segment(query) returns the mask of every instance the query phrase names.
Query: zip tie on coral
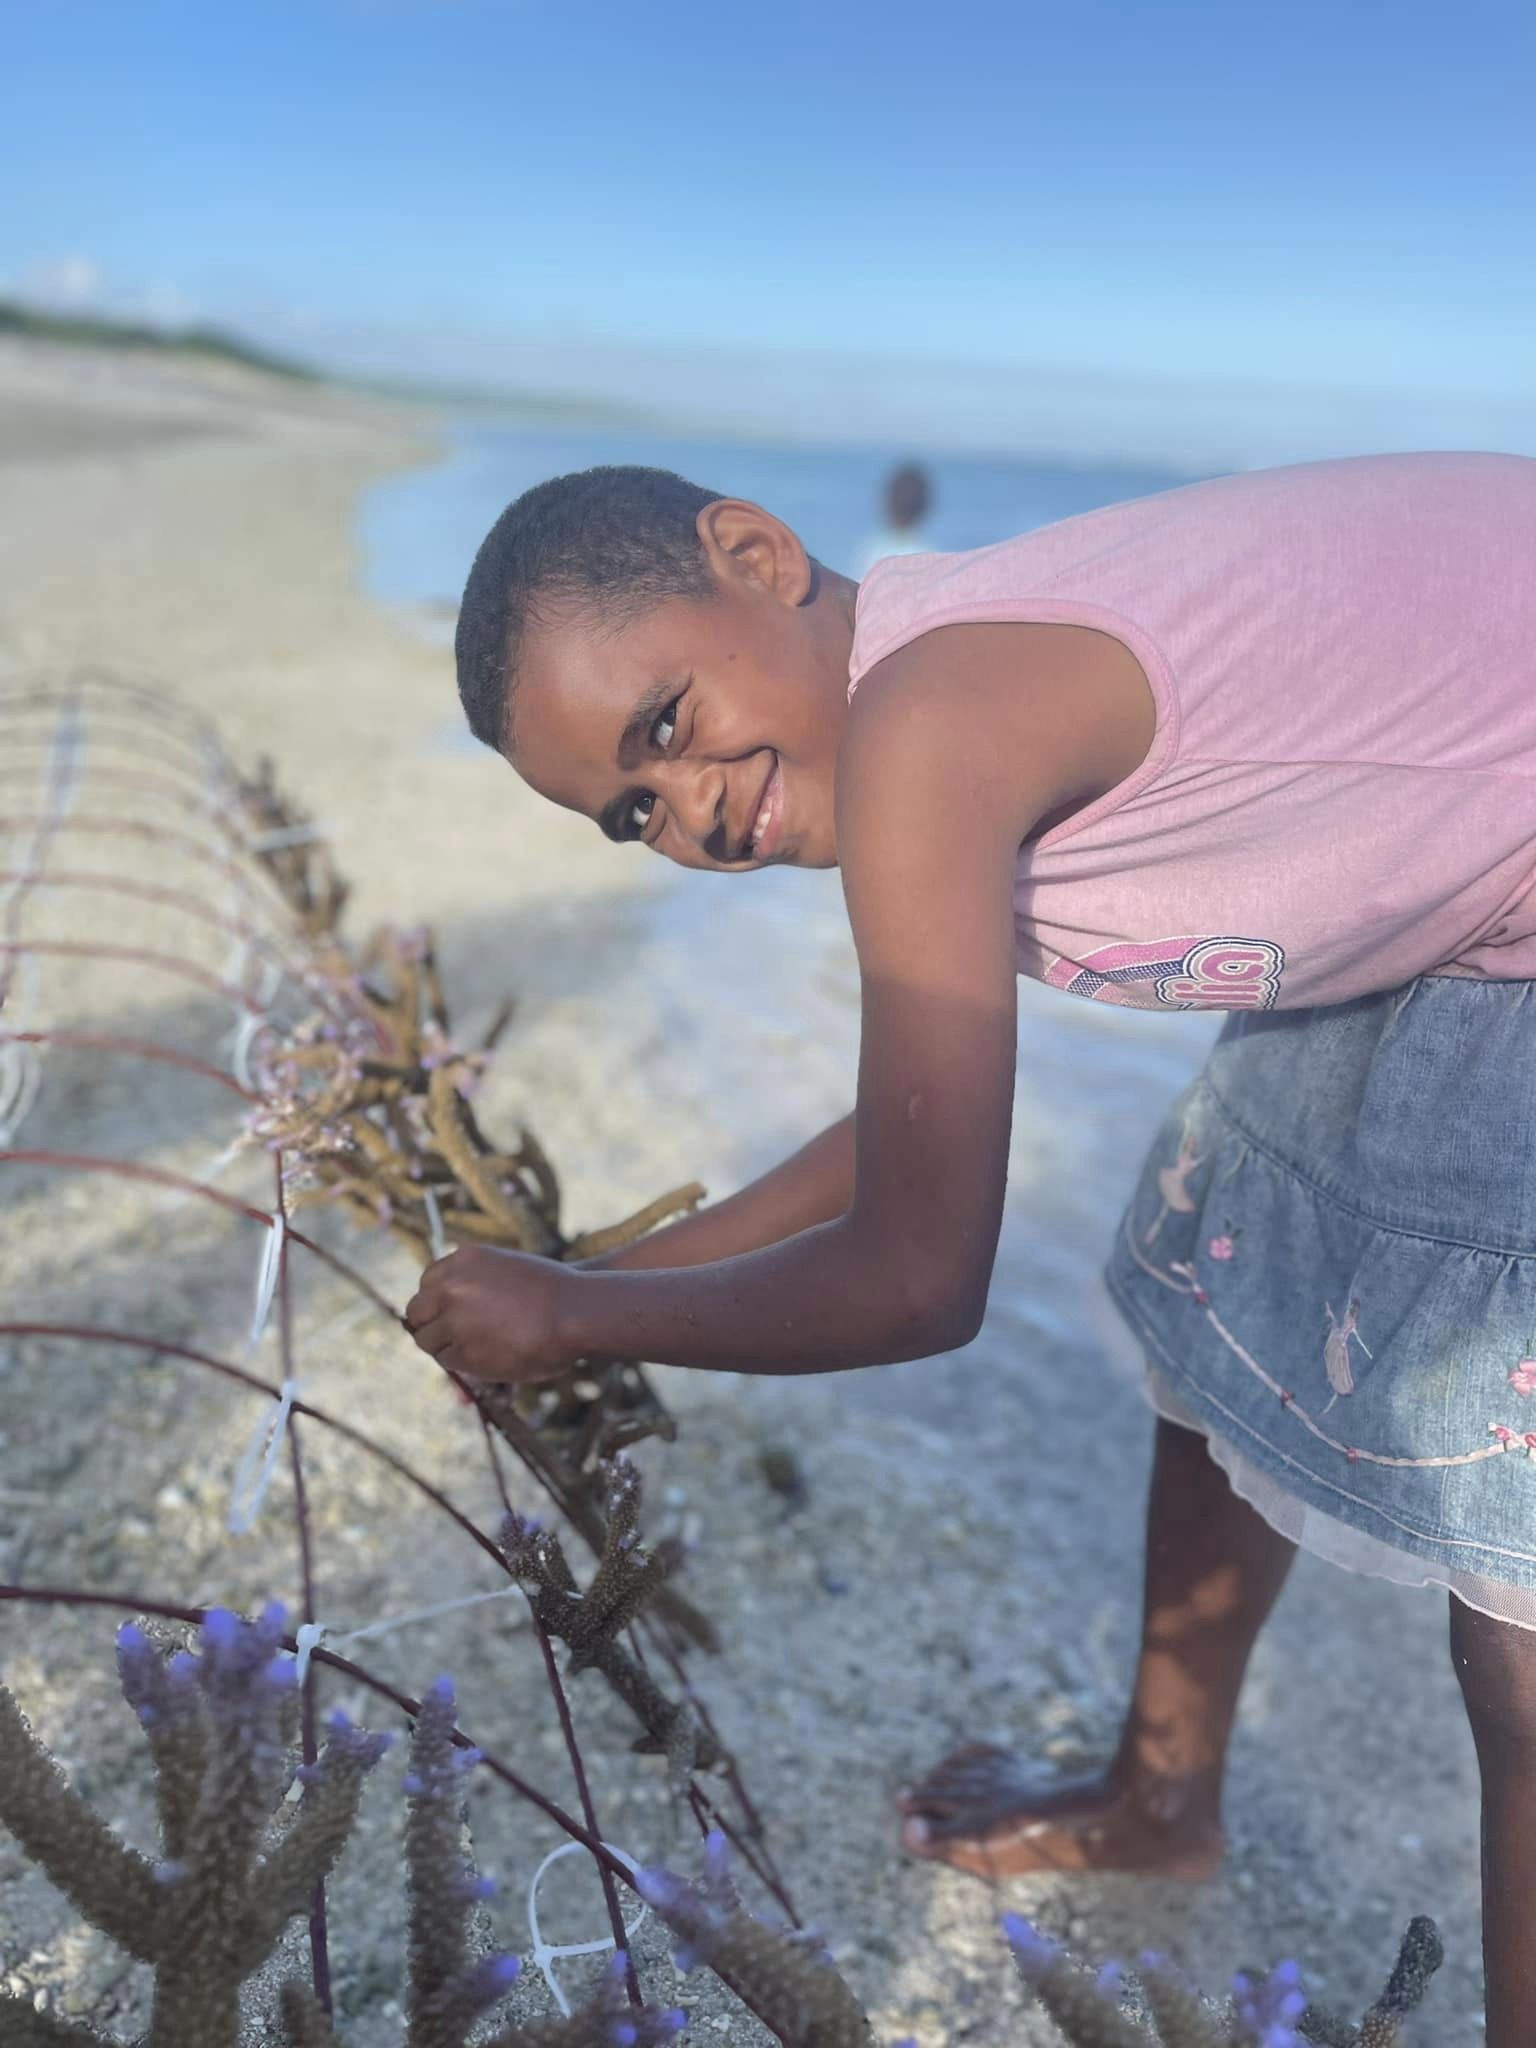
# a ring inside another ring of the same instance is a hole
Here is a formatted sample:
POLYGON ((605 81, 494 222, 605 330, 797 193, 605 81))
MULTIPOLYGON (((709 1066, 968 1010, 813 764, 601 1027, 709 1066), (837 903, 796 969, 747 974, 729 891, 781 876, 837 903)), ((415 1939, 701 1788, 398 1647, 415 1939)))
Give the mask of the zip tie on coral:
POLYGON ((233 1076, 242 1087, 251 1092, 257 1092, 256 1085, 250 1062, 251 1049, 257 1036, 269 1023, 267 1017, 243 1010, 228 1041, 230 1063, 233 1076))
POLYGON ((263 1416, 248 1443, 232 1483, 227 1525, 231 1534, 246 1534, 254 1524, 265 1500, 286 1435, 293 1405, 298 1393, 297 1383, 289 1378, 282 1381, 275 1418, 263 1416))
MULTIPOLYGON (((284 971, 279 963, 269 959, 261 962, 259 981, 247 1004, 244 1000, 236 1006, 236 1015, 228 1042, 231 1065, 235 1078, 245 1088, 256 1091, 256 1084, 250 1066, 250 1049, 259 1031, 273 1026, 270 1008, 282 986, 284 971)), ((232 985, 245 992, 245 969, 232 985)), ((249 959, 254 963, 255 957, 253 948, 249 959)))
POLYGON ((496 1601, 524 1597, 522 1587, 512 1586, 487 1591, 418 1609, 352 1630, 336 1633, 326 1623, 305 1623, 296 1634, 298 1680, 302 1683, 311 1653, 323 1641, 335 1646, 388 1636, 401 1628, 446 1614, 496 1601))
MULTIPOLYGON (((10 1145, 33 1107, 42 1083, 41 1047, 22 1043, 19 1036, 11 1036, 9 1029, 0 1034, 0 1145, 10 1145)), ((0 1006, 9 1026, 18 1034, 26 1027, 30 1014, 36 1011, 38 968, 36 957, 25 953, 17 957, 0 943, 0 959, 10 960, 9 980, 0 979, 0 1006)))
POLYGON ((269 1230, 257 1271, 252 1318, 245 1349, 248 1356, 257 1351, 268 1321, 280 1274, 287 1233, 286 1221, 282 1211, 276 1210, 268 1218, 269 1230))
POLYGON ((0 1146, 9 1147, 34 1104, 41 1084, 41 1067, 36 1048, 14 1039, 0 1041, 0 1146))
POLYGON ((436 1194, 430 1187, 423 1187, 423 1199, 429 1230, 429 1245, 433 1261, 446 1257, 448 1247, 440 1207, 436 1194))
MULTIPOLYGON (((531 1940, 531 1956, 546 1983, 562 2017, 571 2018, 572 2008, 551 1966, 557 1960, 614 1951, 618 1947, 611 1932, 601 1939, 583 1943, 549 1944, 543 1938, 537 1907, 538 1890, 545 1874, 555 1862, 568 1855, 589 1853, 584 1843, 569 1841, 558 1846, 546 1856, 535 1871, 528 1893, 528 1918, 531 1940)), ((602 1845, 633 1877, 639 1866, 625 1852, 606 1842, 602 1845)), ((648 1916, 649 1909, 643 1902, 633 1921, 623 1923, 626 1942, 632 1939, 648 1916)))
POLYGON ((301 1687, 305 1683, 311 1654, 327 1637, 327 1629, 323 1623, 309 1621, 300 1625, 296 1632, 295 1683, 301 1687))

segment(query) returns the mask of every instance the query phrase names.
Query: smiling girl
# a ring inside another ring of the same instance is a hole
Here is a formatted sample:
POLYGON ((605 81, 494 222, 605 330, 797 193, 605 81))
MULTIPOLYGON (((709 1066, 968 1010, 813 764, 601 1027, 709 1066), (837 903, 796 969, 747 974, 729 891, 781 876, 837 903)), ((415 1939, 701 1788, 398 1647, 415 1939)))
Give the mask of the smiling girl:
POLYGON ((982 1322, 1003 1205, 1021 972, 1101 1003, 1232 1012, 1207 1066, 1157 1141, 1110 1263, 1110 1287, 1146 1350, 1159 1422, 1151 1486, 1143 1647, 1120 1751, 1102 1779, 1043 1789, 1010 1753, 967 1749, 903 1799, 908 1848, 993 1877, 1062 1866, 1205 1876, 1221 1859, 1221 1770, 1246 1662, 1301 1540, 1358 1569, 1442 1587, 1484 1781, 1489 2043, 1536 2041, 1536 1632, 1536 1203, 1536 460, 1435 454, 1317 464, 1216 480, 1083 516, 976 553, 887 560, 859 586, 819 565, 771 514, 656 471, 606 468, 541 484, 502 514, 471 570, 458 632, 459 686, 472 729, 547 797, 686 866, 744 875, 776 862, 840 867, 862 976, 862 1040, 856 1112, 738 1195, 593 1268, 465 1248, 432 1266, 408 1312, 418 1343, 460 1373, 534 1381, 603 1355, 746 1373, 813 1373, 922 1357, 969 1343, 982 1322))

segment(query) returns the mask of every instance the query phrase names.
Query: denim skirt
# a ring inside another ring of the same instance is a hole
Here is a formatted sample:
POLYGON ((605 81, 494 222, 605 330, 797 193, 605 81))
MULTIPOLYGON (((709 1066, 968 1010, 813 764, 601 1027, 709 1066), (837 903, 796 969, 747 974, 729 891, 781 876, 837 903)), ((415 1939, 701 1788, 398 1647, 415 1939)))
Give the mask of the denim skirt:
POLYGON ((1146 1352, 1153 1402, 1167 1418, 1202 1431, 1238 1491, 1287 1536, 1347 1567, 1408 1582, 1437 1584, 1499 1618, 1536 1628, 1536 983, 1429 976, 1397 990, 1322 1009, 1234 1014, 1159 1136, 1120 1230, 1106 1276, 1113 1298, 1146 1352))

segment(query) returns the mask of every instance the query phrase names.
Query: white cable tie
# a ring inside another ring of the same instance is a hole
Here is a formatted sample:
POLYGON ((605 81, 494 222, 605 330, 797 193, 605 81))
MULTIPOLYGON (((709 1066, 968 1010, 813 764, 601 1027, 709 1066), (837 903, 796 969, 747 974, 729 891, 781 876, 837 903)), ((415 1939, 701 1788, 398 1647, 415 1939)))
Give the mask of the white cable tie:
POLYGON ((325 1624, 311 1620, 300 1625, 296 1632, 295 1681, 298 1686, 302 1687, 306 1679, 311 1654, 327 1637, 328 1631, 325 1624))
POLYGON ((0 1146, 9 1147, 20 1130, 36 1100, 41 1082, 41 1064, 35 1047, 12 1039, 0 1042, 0 1146))
POLYGON ((335 1644, 353 1643, 387 1636, 399 1629, 419 1622, 480 1605, 508 1599, 524 1597, 522 1587, 512 1586, 461 1597, 415 1610, 330 1637, 335 1644))
POLYGON ((266 1328, 278 1282, 287 1232, 286 1221, 281 1211, 274 1211, 268 1219, 269 1230, 257 1270, 252 1320, 245 1346, 247 1357, 256 1351, 266 1328))
POLYGON ((242 1010, 227 1043, 232 1074, 241 1087, 253 1093, 259 1092, 251 1064, 251 1052, 258 1035, 269 1026, 270 1019, 253 1011, 242 1010))
POLYGON ((296 1382, 286 1378, 282 1383, 275 1417, 262 1416, 246 1447, 232 1483, 227 1526, 231 1534, 244 1535, 253 1526, 264 1502, 287 1431, 290 1416, 298 1391, 296 1382))
POLYGON ((429 1230, 429 1246, 434 1261, 445 1257, 448 1249, 440 1207, 435 1192, 429 1187, 423 1187, 423 1198, 429 1230))
POLYGON ((248 838, 246 844, 249 851, 259 853, 309 844, 336 837, 335 826, 317 822, 274 829, 248 838))
POLYGON ((337 1633, 327 1624, 316 1622, 303 1623, 296 1633, 296 1670, 298 1683, 303 1683, 312 1651, 326 1640, 336 1647, 387 1636, 406 1626, 487 1603, 526 1596, 521 1586, 509 1586, 467 1596, 415 1610, 352 1630, 337 1633))
MULTIPOLYGON (((546 1856, 535 1871, 528 1891, 528 1916, 532 1959, 542 1975, 562 2016, 569 2019, 573 2010, 551 1966, 558 1959, 597 1954, 617 1949, 613 1933, 601 1939, 583 1943, 551 1944, 545 1942, 538 1917, 537 1902, 539 1888, 545 1874, 553 1864, 568 1855, 589 1853, 584 1843, 569 1841, 558 1846, 546 1856)), ((606 1842, 602 1845, 633 1877, 639 1866, 627 1853, 606 1842)), ((626 1944, 631 1940, 648 1916, 649 1909, 643 1902, 633 1921, 623 1923, 626 1944)))

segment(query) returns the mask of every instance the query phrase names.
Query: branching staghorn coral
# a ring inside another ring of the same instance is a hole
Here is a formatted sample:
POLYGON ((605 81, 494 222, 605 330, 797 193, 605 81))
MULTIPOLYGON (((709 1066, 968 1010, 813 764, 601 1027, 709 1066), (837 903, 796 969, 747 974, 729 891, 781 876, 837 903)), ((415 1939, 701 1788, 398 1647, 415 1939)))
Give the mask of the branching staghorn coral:
MULTIPOLYGON (((319 830, 282 800, 268 771, 253 786, 234 770, 215 730, 164 694, 79 671, 0 690, 1 783, 33 785, 28 796, 4 796, 0 830, 16 833, 25 854, 17 871, 0 871, 0 1067, 0 1163, 163 1187, 263 1229, 252 1347, 271 1312, 281 1367, 280 1384, 132 1318, 45 1320, 8 1310, 0 1338, 176 1361, 270 1397, 273 1420, 236 1472, 240 1527, 249 1528, 273 1473, 289 1465, 309 1674, 302 1691, 306 1758, 315 1759, 316 1671, 331 1665, 412 1713, 416 1704, 315 1643, 338 1635, 339 1616, 316 1617, 316 1522, 308 1508, 302 1441, 314 1429, 334 1430, 389 1467, 481 1549, 506 1562, 485 1531, 405 1459, 297 1393, 307 1363, 289 1269, 318 1260, 378 1312, 398 1320, 398 1310, 356 1266, 291 1220, 294 1154, 318 1158, 320 1179, 334 1169, 332 1117, 359 1110, 357 1146, 381 1170, 416 1151, 422 1172, 396 1191, 417 1208, 408 1241, 419 1256, 452 1242, 443 1215, 487 1214, 520 1194, 519 1229, 557 1255, 589 1256, 660 1221, 680 1204, 668 1197, 615 1231, 572 1240, 560 1224, 558 1182, 535 1141, 501 1152, 482 1133, 468 1098, 485 1044, 466 1055, 453 1045, 429 942, 389 938, 358 960, 335 929, 344 893, 319 830), (231 1157, 228 1149, 196 1178, 87 1143, 20 1149, 15 1135, 38 1101, 39 1060, 52 1048, 172 1067, 241 1099, 271 1145, 276 1198, 239 1199, 215 1184, 231 1157), (231 1006, 237 1029, 202 1057, 173 1039, 130 1035, 108 1013, 77 1026, 39 1006, 31 965, 51 957, 101 965, 110 974, 154 974, 231 1006), (152 947, 129 923, 101 923, 124 900, 192 921, 152 947), (30 915, 61 904, 67 916, 96 897, 96 928, 38 926, 30 915), (338 1054, 398 1071, 364 1074, 380 1099, 362 1102, 338 1054), (289 1049, 305 1056, 277 1075, 289 1049)), ((596 1556, 608 1543, 602 1460, 626 1443, 673 1428, 637 1366, 599 1362, 521 1406, 509 1395, 488 1391, 476 1404, 596 1556)), ((702 1830, 721 1825, 792 1924, 796 1915, 735 1762, 721 1748, 679 1662, 687 1642, 713 1643, 713 1630, 656 1571, 635 1621, 636 1687, 669 1668, 691 1710, 666 1707, 675 1784, 702 1830), (717 1755, 725 1776, 718 1788, 685 1775, 717 1755)), ((624 1876, 608 1854, 547 1636, 541 1646, 579 1797, 579 1820, 498 1759, 489 1762, 500 1782, 585 1846, 599 1870, 613 1940, 624 1937, 614 1887, 624 1876)), ((191 1624, 201 1613, 150 1588, 127 1599, 108 1586, 0 1586, 0 1601, 109 1605, 191 1624)), ((328 2005, 327 1908, 322 1885, 308 1901, 316 2001, 328 2005)), ((495 1485, 508 1498, 490 1435, 483 1438, 495 1485)), ((377 1204, 351 1212, 376 1225, 377 1204)), ((41 2014, 28 2027, 66 2026, 41 2014)))
MULTIPOLYGON (((441 1679, 424 1697, 415 1725, 405 1789, 408 1797, 406 1852, 411 1910, 405 2048, 463 2048, 470 2029, 504 1994, 519 1974, 517 1958, 502 1955, 476 1961, 471 1958, 470 1919, 476 1903, 495 1895, 494 1883, 477 1877, 465 1854, 464 1777, 479 1760, 478 1751, 456 1747, 452 1681, 441 1679)), ((484 2048, 658 2048, 681 2031, 683 2015, 652 2006, 632 2007, 625 1998, 625 1959, 616 1955, 612 1972, 587 2010, 570 2018, 509 2027, 493 2035, 484 2048)), ((306 1987, 290 1982, 282 1993, 282 2014, 290 2048, 341 2048, 326 2016, 306 1987)))
POLYGON ((660 1867, 641 1871, 635 1880, 641 1895, 674 1934, 674 1962, 684 1975, 705 1964, 749 1998, 753 2008, 790 2048, 873 2048, 873 2036, 867 2018, 814 1935, 773 1929, 746 1912, 729 1874, 725 1838, 716 1832, 706 1839, 704 1876, 693 1884, 660 1867))
MULTIPOLYGON (((306 1907, 315 1886, 330 1870, 351 1832, 364 1780, 387 1745, 387 1738, 364 1735, 338 1714, 319 1760, 303 1772, 303 1791, 292 1820, 279 1832, 271 1826, 290 1778, 289 1753, 299 1718, 293 1659, 277 1654, 285 1617, 275 1606, 252 1624, 215 1609, 203 1624, 199 1654, 180 1652, 167 1660, 133 1623, 118 1633, 120 1684, 143 1729, 155 1768, 162 1855, 155 1863, 120 1841, 71 1786, 27 1726, 11 1694, 0 1686, 0 1820, 92 1925, 156 1973, 149 2048, 225 2048, 239 2038, 241 1984, 269 1959, 289 1919, 306 1907)), ((5 2041, 106 2042, 92 2028, 39 2015, 18 1999, 3 1998, 0 2007, 5 2041)))
POLYGON ((1094 1977, 1070 1962, 1058 1945, 1021 1917, 1008 1914, 1002 1923, 1021 1978, 1034 1992, 1072 2048, 1276 2048, 1302 2048, 1305 2041, 1327 2048, 1398 2048, 1401 2021, 1419 2005, 1444 1955, 1434 1921, 1421 1917, 1411 1921, 1386 1988, 1356 2027, 1307 2002, 1298 1965, 1287 1961, 1266 1974, 1246 1970, 1233 1978, 1231 1999, 1223 2010, 1206 1999, 1158 1954, 1144 1953, 1137 1971, 1142 1995, 1152 2019, 1149 2026, 1128 2017, 1120 2004, 1121 1971, 1112 1963, 1094 1977))
POLYGON ((635 1748, 667 1755, 677 1785, 684 1786, 694 1768, 708 1769, 719 1760, 718 1745, 690 1705, 669 1700, 639 1660, 619 1639, 663 1588, 667 1560, 661 1549, 647 1551, 640 1542, 641 1481, 637 1469, 621 1454, 600 1469, 606 1488, 606 1521, 596 1569, 585 1591, 579 1586, 557 1535, 537 1522, 510 1512, 503 1522, 499 1545, 544 1631, 569 1645, 571 1673, 597 1668, 641 1723, 644 1733, 635 1748))
MULTIPOLYGON (((0 1686, 0 1818, 94 1926, 155 1972, 154 2013, 144 2048, 239 2048, 241 1985, 269 1959, 287 1922, 305 1908, 314 1884, 335 1864, 354 1826, 363 1781, 389 1743, 334 1716, 328 1746, 315 1764, 290 1771, 297 1702, 292 1658, 279 1653, 284 1616, 274 1605, 252 1624, 217 1609, 203 1623, 200 1655, 163 1655, 134 1623, 118 1633, 119 1681, 140 1722, 154 1762, 163 1856, 156 1864, 123 1845, 74 1791, 0 1686), (303 1788, 297 1811, 284 1829, 271 1824, 292 1775, 303 1788)), ((476 1874, 469 1855, 463 1786, 482 1756, 456 1730, 453 1682, 443 1678, 428 1691, 416 1711, 405 1790, 409 1920, 404 2048, 461 2048, 520 1975, 517 1957, 476 1953, 471 1917, 497 1887, 476 1874)), ((830 1963, 794 1934, 776 1932, 747 1917, 724 1869, 724 1838, 708 1841, 706 1880, 694 1887, 659 1870, 637 1875, 640 1892, 680 1936, 679 1967, 707 1964, 727 1979, 789 2048, 870 2048, 868 2026, 830 1963)), ((638 2001, 621 1951, 594 1997, 573 2017, 511 2024, 482 2042, 482 2048, 662 2048, 685 2028, 685 2013, 638 2001)), ((118 2048, 97 2029, 0 1994, 0 2036, 10 2048, 118 2048)), ((330 2018, 308 1986, 289 1980, 279 1994, 287 2048, 343 2048, 330 2018)))
MULTIPOLYGON (((424 1262, 455 1245, 476 1244, 575 1261, 616 1250, 699 1205, 705 1190, 695 1181, 672 1190, 618 1224, 570 1237, 563 1228, 559 1177, 537 1138, 525 1128, 514 1145, 497 1145, 483 1132, 470 1099, 512 1011, 505 1003, 476 1047, 461 1047, 455 1038, 431 933, 381 930, 355 962, 335 926, 346 896, 324 844, 304 814, 285 803, 265 762, 257 782, 240 784, 242 805, 254 811, 271 846, 261 857, 307 939, 305 980, 317 1008, 296 1031, 258 1033, 249 1060, 259 1100, 245 1121, 245 1139, 282 1155, 288 1209, 335 1207, 364 1227, 386 1228, 424 1262)), ((603 1535, 591 1478, 595 1464, 645 1437, 674 1435, 673 1422, 636 1361, 595 1361, 553 1386, 479 1389, 476 1403, 521 1459, 537 1473, 587 1543, 596 1549, 603 1535)), ((713 1626, 670 1586, 657 1603, 657 1615, 702 1648, 718 1647, 713 1626)))
POLYGON ((1405 1934, 1397 1961, 1382 1993, 1355 2029, 1325 2009, 1309 2006, 1298 2025, 1302 2036, 1324 2048, 1394 2048, 1399 2039, 1401 2020, 1418 2007, 1444 1958, 1443 1944, 1434 1921, 1421 1915, 1411 1922, 1405 1934))

